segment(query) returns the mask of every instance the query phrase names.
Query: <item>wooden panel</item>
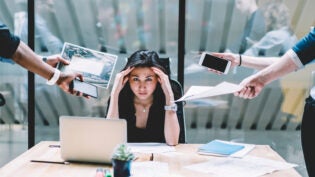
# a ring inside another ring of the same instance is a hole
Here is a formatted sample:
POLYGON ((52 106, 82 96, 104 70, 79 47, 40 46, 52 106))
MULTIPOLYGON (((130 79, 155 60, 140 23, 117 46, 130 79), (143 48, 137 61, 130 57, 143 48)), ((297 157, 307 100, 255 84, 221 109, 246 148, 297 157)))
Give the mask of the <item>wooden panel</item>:
POLYGON ((264 105, 265 103, 265 99, 268 94, 268 92, 267 90, 263 90, 261 94, 254 99, 251 99, 248 103, 247 107, 244 113, 244 116, 242 124, 242 129, 247 130, 251 129, 253 125, 257 123, 257 117, 258 119, 260 112, 261 114, 261 109, 264 105))
POLYGON ((303 0, 304 1, 298 0, 285 0, 284 2, 289 9, 291 17, 291 24, 293 29, 295 29, 301 12, 300 11, 301 9, 304 4, 301 3, 305 1, 303 0))
POLYGON ((91 6, 90 1, 82 0, 72 0, 72 3, 74 11, 71 13, 76 17, 78 24, 76 24, 76 27, 78 27, 77 32, 80 33, 79 36, 81 39, 84 46, 97 50, 98 42, 97 44, 96 29, 96 16, 95 12, 92 11, 92 7, 91 6))
MULTIPOLYGON (((36 103, 35 101, 36 107, 37 110, 38 108, 38 112, 41 112, 43 117, 39 118, 40 119, 47 121, 49 124, 49 126, 53 126, 58 125, 58 121, 59 116, 58 111, 58 107, 63 105, 57 105, 54 103, 56 98, 55 98, 53 94, 46 89, 45 86, 36 90, 36 96, 35 94, 36 103)), ((40 115, 36 115, 36 117, 38 116, 40 115)))
MULTIPOLYGON (((205 39, 201 39, 202 29, 208 27, 207 22, 203 22, 202 18, 203 14, 203 9, 206 3, 205 4, 206 1, 187 0, 187 4, 186 6, 187 10, 186 19, 187 19, 186 24, 186 46, 188 50, 193 51, 199 51, 200 47, 201 40, 205 40, 206 42, 210 42, 205 39)), ((208 35, 208 30, 207 33, 208 35)))
POLYGON ((234 97, 232 100, 232 101, 229 113, 228 114, 227 128, 234 129, 237 127, 238 122, 241 118, 242 115, 243 117, 243 113, 242 111, 244 110, 244 106, 247 105, 248 100, 243 99, 238 97, 234 97))
POLYGON ((309 32, 311 26, 314 26, 315 14, 314 9, 315 5, 315 1, 313 0, 306 0, 304 7, 301 11, 300 13, 299 19, 297 22, 295 30, 295 34, 299 37, 301 37, 305 35, 309 32))
POLYGON ((260 113, 259 118, 257 125, 257 129, 260 130, 265 130, 267 126, 270 122, 272 122, 273 117, 276 116, 279 111, 279 108, 282 103, 283 97, 282 90, 279 88, 272 88, 271 90, 270 88, 270 92, 268 95, 265 106, 262 108, 260 113))
POLYGON ((73 20, 71 18, 71 14, 75 12, 70 11, 67 6, 66 1, 54 1, 54 8, 56 12, 56 20, 58 23, 60 27, 61 31, 62 39, 64 39, 65 42, 70 42, 75 44, 79 44, 78 34, 77 34, 73 20))
POLYGON ((0 1, 0 9, 1 21, 4 23, 12 30, 14 29, 14 26, 13 15, 10 10, 11 9, 12 9, 11 3, 9 3, 13 1, 0 1))
POLYGON ((308 90, 306 89, 290 89, 289 91, 293 94, 288 94, 291 95, 293 100, 296 100, 290 105, 292 105, 291 109, 292 109, 291 117, 289 117, 287 128, 289 130, 294 130, 298 127, 301 122, 301 120, 304 108, 305 100, 305 96, 307 92, 308 95, 308 90))
POLYGON ((178 19, 179 9, 178 11, 179 1, 177 0, 167 0, 166 7, 166 31, 166 51, 169 55, 170 57, 175 58, 172 56, 177 56, 178 46, 178 23, 178 19))
POLYGON ((226 16, 226 12, 228 4, 229 4, 229 0, 221 0, 219 1, 213 1, 212 7, 210 12, 211 14, 210 18, 211 17, 209 26, 209 30, 208 43, 207 50, 210 51, 219 51, 219 49, 221 45, 221 41, 223 33, 224 25, 223 27, 225 20, 226 16))

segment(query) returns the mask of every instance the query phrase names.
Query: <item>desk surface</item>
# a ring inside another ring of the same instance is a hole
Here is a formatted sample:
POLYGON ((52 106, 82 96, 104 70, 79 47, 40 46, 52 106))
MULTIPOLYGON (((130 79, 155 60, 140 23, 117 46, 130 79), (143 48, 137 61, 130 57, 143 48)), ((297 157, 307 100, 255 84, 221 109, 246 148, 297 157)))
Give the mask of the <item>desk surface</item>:
MULTIPOLYGON (((96 169, 100 167, 109 167, 109 166, 97 164, 71 163, 67 165, 63 164, 42 163, 34 162, 29 162, 32 160, 49 159, 52 161, 62 161, 60 154, 59 148, 49 147, 49 145, 57 145, 60 143, 53 141, 43 141, 24 153, 1 168, 0 169, 0 177, 7 177, 19 176, 28 177, 62 177, 66 175, 68 177, 95 177, 96 169)), ((174 176, 204 176, 204 174, 191 174, 181 171, 181 167, 187 165, 195 163, 202 162, 209 160, 209 156, 199 155, 196 153, 197 149, 200 145, 196 144, 180 144, 175 147, 177 152, 181 152, 181 156, 171 157, 161 154, 154 154, 154 161, 168 162, 170 170, 174 176)), ((267 145, 257 145, 249 154, 253 156, 262 157, 275 160, 284 161, 280 156, 267 145)), ((265 177, 302 177, 296 171, 295 169, 291 168, 292 169, 278 171, 274 173, 263 176, 265 177)), ((151 158, 141 153, 139 160, 143 161, 151 158)))

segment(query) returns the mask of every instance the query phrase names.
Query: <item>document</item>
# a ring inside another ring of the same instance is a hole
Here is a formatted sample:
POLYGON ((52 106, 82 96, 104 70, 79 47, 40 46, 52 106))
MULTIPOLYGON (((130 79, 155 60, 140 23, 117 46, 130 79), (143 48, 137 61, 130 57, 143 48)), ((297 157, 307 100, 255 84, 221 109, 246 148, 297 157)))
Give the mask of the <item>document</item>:
POLYGON ((84 81, 90 84, 95 85, 99 87, 108 88, 109 83, 113 73, 118 56, 111 54, 97 51, 66 42, 63 47, 61 55, 66 60, 70 61, 70 65, 64 65, 60 63, 58 66, 58 69, 65 72, 69 71, 82 73, 84 81))
POLYGON ((236 84, 231 83, 227 82, 221 82, 221 83, 215 86, 191 86, 185 94, 179 99, 174 102, 189 100, 190 100, 207 97, 215 96, 233 93, 241 90, 242 88, 242 87, 236 84))
POLYGON ((131 169, 131 176, 134 177, 165 177, 170 176, 169 170, 168 163, 162 162, 150 161, 146 161, 144 162, 132 162, 131 169))
POLYGON ((206 162, 199 163, 183 167, 189 170, 197 171, 202 173, 211 174, 214 176, 227 177, 256 177, 260 176, 277 171, 292 168, 298 166, 295 164, 272 160, 264 158, 257 157, 251 156, 247 156, 243 158, 219 157, 214 157, 210 160, 206 162))
POLYGON ((174 152, 176 151, 174 147, 172 146, 168 146, 167 144, 163 143, 127 143, 128 147, 130 148, 132 152, 137 153, 137 152, 144 153, 159 153, 170 152, 174 152))

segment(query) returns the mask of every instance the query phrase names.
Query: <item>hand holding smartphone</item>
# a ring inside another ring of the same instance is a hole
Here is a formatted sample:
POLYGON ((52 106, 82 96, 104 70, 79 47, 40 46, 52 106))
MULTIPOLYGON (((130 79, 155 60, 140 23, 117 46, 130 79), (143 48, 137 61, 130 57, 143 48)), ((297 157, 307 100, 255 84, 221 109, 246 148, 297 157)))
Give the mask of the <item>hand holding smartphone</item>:
POLYGON ((229 70, 231 65, 231 61, 224 59, 216 57, 206 52, 203 52, 201 55, 199 62, 199 65, 218 71, 224 74, 227 74, 229 70))
POLYGON ((81 80, 74 79, 70 85, 70 89, 73 89, 82 93, 83 93, 83 96, 87 96, 86 95, 93 97, 93 98, 97 98, 98 96, 97 87, 94 85, 84 82, 80 81, 81 80))

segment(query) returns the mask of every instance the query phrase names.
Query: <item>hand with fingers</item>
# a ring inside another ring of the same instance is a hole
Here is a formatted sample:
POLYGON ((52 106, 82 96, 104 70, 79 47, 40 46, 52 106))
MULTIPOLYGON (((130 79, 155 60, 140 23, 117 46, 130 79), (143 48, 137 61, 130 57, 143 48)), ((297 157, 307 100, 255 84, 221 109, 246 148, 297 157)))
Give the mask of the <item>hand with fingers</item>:
POLYGON ((81 81, 83 81, 83 77, 82 74, 79 73, 67 72, 66 73, 62 72, 57 82, 56 83, 61 89, 67 93, 69 93, 73 95, 87 97, 85 98, 89 98, 89 96, 85 95, 84 94, 80 92, 75 90, 69 86, 72 84, 73 80, 77 78, 81 81))
POLYGON ((157 74, 159 83, 161 84, 161 87, 165 95, 166 100, 166 104, 168 105, 172 102, 174 101, 174 96, 169 79, 168 75, 167 75, 162 71, 156 67, 151 67, 151 69, 155 72, 153 73, 157 74))
POLYGON ((50 56, 46 57, 43 58, 45 58, 45 62, 51 66, 54 67, 56 67, 59 62, 66 65, 70 64, 71 63, 67 60, 63 58, 58 54, 50 56))
POLYGON ((128 80, 128 77, 127 77, 129 74, 134 68, 126 68, 128 69, 124 70, 117 74, 116 75, 112 90, 111 95, 112 96, 118 96, 120 92, 121 91, 128 80))
POLYGON ((265 83, 264 81, 255 75, 253 75, 243 80, 240 84, 240 85, 244 87, 239 91, 234 93, 234 95, 242 98, 249 99, 255 98, 255 97, 259 95, 259 94, 262 90, 266 84, 265 83))

